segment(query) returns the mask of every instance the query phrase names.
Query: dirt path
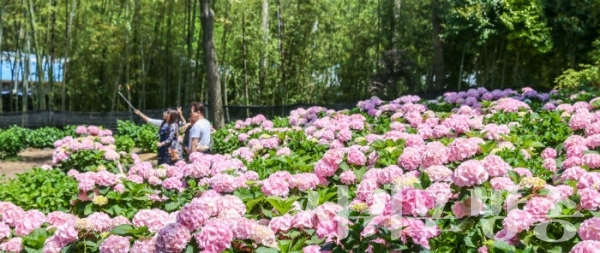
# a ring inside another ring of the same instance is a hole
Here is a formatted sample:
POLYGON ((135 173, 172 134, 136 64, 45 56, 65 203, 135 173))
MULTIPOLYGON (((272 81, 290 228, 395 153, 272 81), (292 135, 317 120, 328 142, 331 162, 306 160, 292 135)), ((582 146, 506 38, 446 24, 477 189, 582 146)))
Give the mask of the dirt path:
MULTIPOLYGON (((28 148, 18 154, 19 158, 12 160, 0 160, 0 175, 4 175, 8 178, 15 178, 17 173, 19 174, 30 170, 35 167, 39 167, 45 164, 51 165, 52 161, 52 157, 53 149, 40 149, 28 148)), ((156 154, 150 153, 146 153, 142 154, 138 154, 141 160, 145 161, 149 161, 156 165, 156 154)))
POLYGON ((18 160, 0 160, 0 175, 4 174, 8 178, 15 178, 17 174, 25 172, 35 167, 41 166, 45 164, 51 164, 52 158, 53 149, 37 149, 29 148, 25 150, 20 152, 18 160))

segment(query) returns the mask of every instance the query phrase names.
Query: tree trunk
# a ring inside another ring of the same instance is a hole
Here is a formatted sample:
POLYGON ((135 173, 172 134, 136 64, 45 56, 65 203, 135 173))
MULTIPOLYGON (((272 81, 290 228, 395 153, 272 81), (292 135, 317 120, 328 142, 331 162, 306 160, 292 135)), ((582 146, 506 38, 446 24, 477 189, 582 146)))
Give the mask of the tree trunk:
POLYGON ((70 37, 71 29, 75 12, 77 7, 77 0, 72 0, 71 10, 69 13, 68 1, 64 1, 66 5, 65 12, 68 18, 67 26, 65 30, 65 50, 63 68, 63 74, 61 94, 61 110, 64 111, 66 110, 66 94, 67 78, 69 62, 68 57, 69 57, 70 37))
POLYGON ((171 51, 172 30, 173 10, 173 3, 168 3, 167 1, 164 3, 169 4, 169 7, 167 17, 166 50, 166 57, 167 59, 165 63, 166 64, 165 69, 164 77, 165 77, 164 81, 162 85, 163 89, 162 96, 163 94, 162 101, 162 106, 163 108, 167 107, 167 102, 168 104, 167 98, 170 92, 169 85, 171 81, 171 56, 172 58, 171 51))
POLYGON ((258 92, 261 93, 265 90, 266 86, 266 82, 268 70, 267 63, 268 50, 269 36, 269 25, 268 21, 269 15, 269 7, 268 0, 263 0, 262 5, 262 31, 263 41, 264 45, 261 48, 261 57, 260 61, 261 65, 260 71, 259 88, 258 92))
POLYGON ((39 110, 45 110, 46 108, 44 87, 43 82, 44 84, 44 75, 43 68, 42 51, 39 47, 37 35, 37 31, 35 18, 33 0, 28 0, 29 18, 31 29, 31 33, 34 46, 36 61, 36 69, 38 81, 37 92, 37 96, 38 104, 37 106, 39 110))
POLYGON ((442 22, 439 11, 440 1, 438 0, 431 0, 432 10, 433 43, 434 64, 433 62, 434 74, 435 79, 434 82, 434 90, 440 90, 444 88, 445 83, 444 64, 443 45, 441 39, 442 30, 441 25, 442 22))
POLYGON ((247 49, 245 33, 246 28, 245 23, 245 11, 243 11, 242 14, 242 33, 243 63, 243 78, 245 95, 246 113, 246 117, 249 118, 250 116, 249 107, 249 98, 248 87, 247 66, 247 49))
POLYGON ((24 63, 23 79, 22 104, 22 110, 23 114, 22 121, 22 127, 26 127, 27 122, 27 118, 26 113, 28 110, 29 88, 29 84, 30 64, 30 40, 27 32, 23 32, 25 33, 25 46, 24 63))
POLYGON ((210 118, 215 129, 221 129, 225 124, 223 114, 223 103, 221 93, 221 88, 219 78, 217 56, 215 50, 213 39, 214 27, 214 14, 210 6, 209 0, 201 0, 201 18, 203 37, 204 59, 206 67, 206 78, 209 86, 210 100, 210 118))
POLYGON ((282 8, 280 0, 277 0, 278 6, 278 29, 280 44, 280 61, 281 61, 280 65, 281 71, 280 69, 281 75, 281 87, 283 88, 283 92, 281 94, 281 100, 282 98, 281 104, 284 105, 287 101, 287 89, 286 82, 285 61, 283 31, 284 29, 282 8))
MULTIPOLYGON (((221 57, 221 64, 225 64, 225 60, 228 52, 227 48, 228 36, 231 29, 231 25, 227 23, 229 22, 224 22, 224 30, 222 36, 221 48, 222 52, 221 57)), ((229 118, 227 89, 228 89, 227 77, 228 77, 226 72, 223 67, 221 74, 222 80, 223 78, 222 84, 222 88, 223 98, 225 110, 225 116, 228 122, 229 118)), ((225 20, 229 20, 229 15, 230 1, 226 1, 225 4, 225 17, 224 15, 225 20)), ((234 91, 236 86, 234 84, 234 91)))
MULTIPOLYGON (((147 74, 149 69, 152 64, 152 57, 151 53, 157 51, 157 46, 160 32, 160 28, 164 15, 165 9, 164 5, 163 5, 156 21, 154 28, 154 37, 149 47, 150 54, 146 58, 144 55, 144 48, 143 43, 144 39, 140 38, 140 48, 142 71, 142 101, 139 107, 143 109, 146 108, 146 99, 147 89, 146 80, 147 74)), ((157 6, 161 3, 157 2, 157 6)))
MULTIPOLYGON (((1 3, 0 8, 0 57, 2 57, 1 52, 2 52, 3 26, 4 25, 3 18, 4 11, 5 5, 5 0, 1 0, 0 3, 1 3)), ((4 113, 3 112, 3 101, 1 93, 0 95, 0 114, 4 113)), ((3 85, 4 84, 0 83, 0 91, 3 86, 3 85)), ((0 77, 1 75, 2 70, 0 68, 0 77)), ((2 61, 0 58, 0 62, 2 62, 2 61)))
MULTIPOLYGON (((129 13, 130 7, 130 1, 126 1, 126 16, 127 20, 125 32, 125 54, 124 58, 125 62, 125 73, 124 82, 127 87, 127 97, 129 101, 132 101, 131 91, 130 86, 130 51, 131 43, 129 43, 131 31, 131 26, 133 21, 136 17, 136 9, 134 5, 133 12, 130 19, 129 13)), ((131 111, 130 107, 126 106, 127 110, 131 111)))
POLYGON ((50 56, 48 72, 49 92, 50 110, 53 110, 55 105, 54 100, 54 66, 55 60, 54 56, 55 50, 55 38, 56 22, 56 18, 57 0, 51 0, 52 11, 50 25, 50 48, 49 52, 50 56))
POLYGON ((187 57, 186 72, 186 76, 184 98, 184 104, 190 103, 190 90, 191 76, 193 72, 191 66, 192 53, 195 28, 196 17, 195 12, 196 14, 197 1, 193 0, 188 0, 193 6, 190 13, 189 17, 191 21, 189 27, 187 41, 187 51, 186 55, 187 57))
POLYGON ((503 59, 502 75, 501 79, 501 83, 500 88, 503 89, 504 89, 505 78, 506 62, 506 54, 505 52, 503 59))
POLYGON ((459 73, 458 80, 457 90, 459 91, 461 90, 462 82, 462 75, 464 64, 465 52, 465 48, 463 43, 463 48, 462 53, 460 67, 459 73))

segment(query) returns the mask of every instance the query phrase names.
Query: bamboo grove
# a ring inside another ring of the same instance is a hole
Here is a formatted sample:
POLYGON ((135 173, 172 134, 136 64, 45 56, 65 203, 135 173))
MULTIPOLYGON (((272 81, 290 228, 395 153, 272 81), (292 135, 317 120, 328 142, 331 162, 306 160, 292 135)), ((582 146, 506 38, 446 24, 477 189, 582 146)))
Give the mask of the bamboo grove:
MULTIPOLYGON (((214 15, 214 43, 223 105, 279 105, 283 104, 353 102, 375 95, 385 99, 394 98, 401 94, 439 94, 445 90, 464 90, 474 85, 491 89, 529 86, 538 89, 548 89, 555 86, 555 79, 568 69, 577 70, 581 64, 595 64, 591 57, 600 29, 600 0, 338 0, 215 0, 210 2, 214 15)), ((207 81, 200 0, 0 0, 0 51, 35 55, 37 62, 67 59, 63 82, 22 82, 13 84, 20 90, 31 91, 32 108, 43 110, 106 111, 126 110, 126 105, 120 102, 116 92, 118 85, 126 87, 124 94, 139 108, 146 109, 186 104, 194 100, 209 101, 209 85, 207 81)), ((27 71, 31 73, 44 73, 39 69, 27 71)), ((3 95, 1 99, 14 99, 3 95)))

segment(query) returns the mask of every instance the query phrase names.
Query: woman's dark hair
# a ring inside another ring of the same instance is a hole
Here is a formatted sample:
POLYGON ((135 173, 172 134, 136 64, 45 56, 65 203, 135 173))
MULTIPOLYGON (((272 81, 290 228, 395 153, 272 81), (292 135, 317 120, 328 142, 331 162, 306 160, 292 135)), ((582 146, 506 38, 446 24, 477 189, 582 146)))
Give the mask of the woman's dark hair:
POLYGON ((177 110, 171 109, 170 108, 167 112, 168 116, 166 122, 166 123, 171 124, 177 122, 177 121, 180 117, 180 116, 177 110))

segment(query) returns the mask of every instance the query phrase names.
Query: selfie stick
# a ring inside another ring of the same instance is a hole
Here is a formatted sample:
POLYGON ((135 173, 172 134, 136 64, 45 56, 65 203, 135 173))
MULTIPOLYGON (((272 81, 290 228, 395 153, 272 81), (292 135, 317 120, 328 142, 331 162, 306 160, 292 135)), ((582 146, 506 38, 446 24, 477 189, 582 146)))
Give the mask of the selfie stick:
MULTIPOLYGON (((121 94, 119 90, 117 91, 119 95, 123 98, 132 110, 136 110, 134 106, 122 95, 122 92, 121 94)), ((120 89, 120 84, 118 88, 120 89)))

